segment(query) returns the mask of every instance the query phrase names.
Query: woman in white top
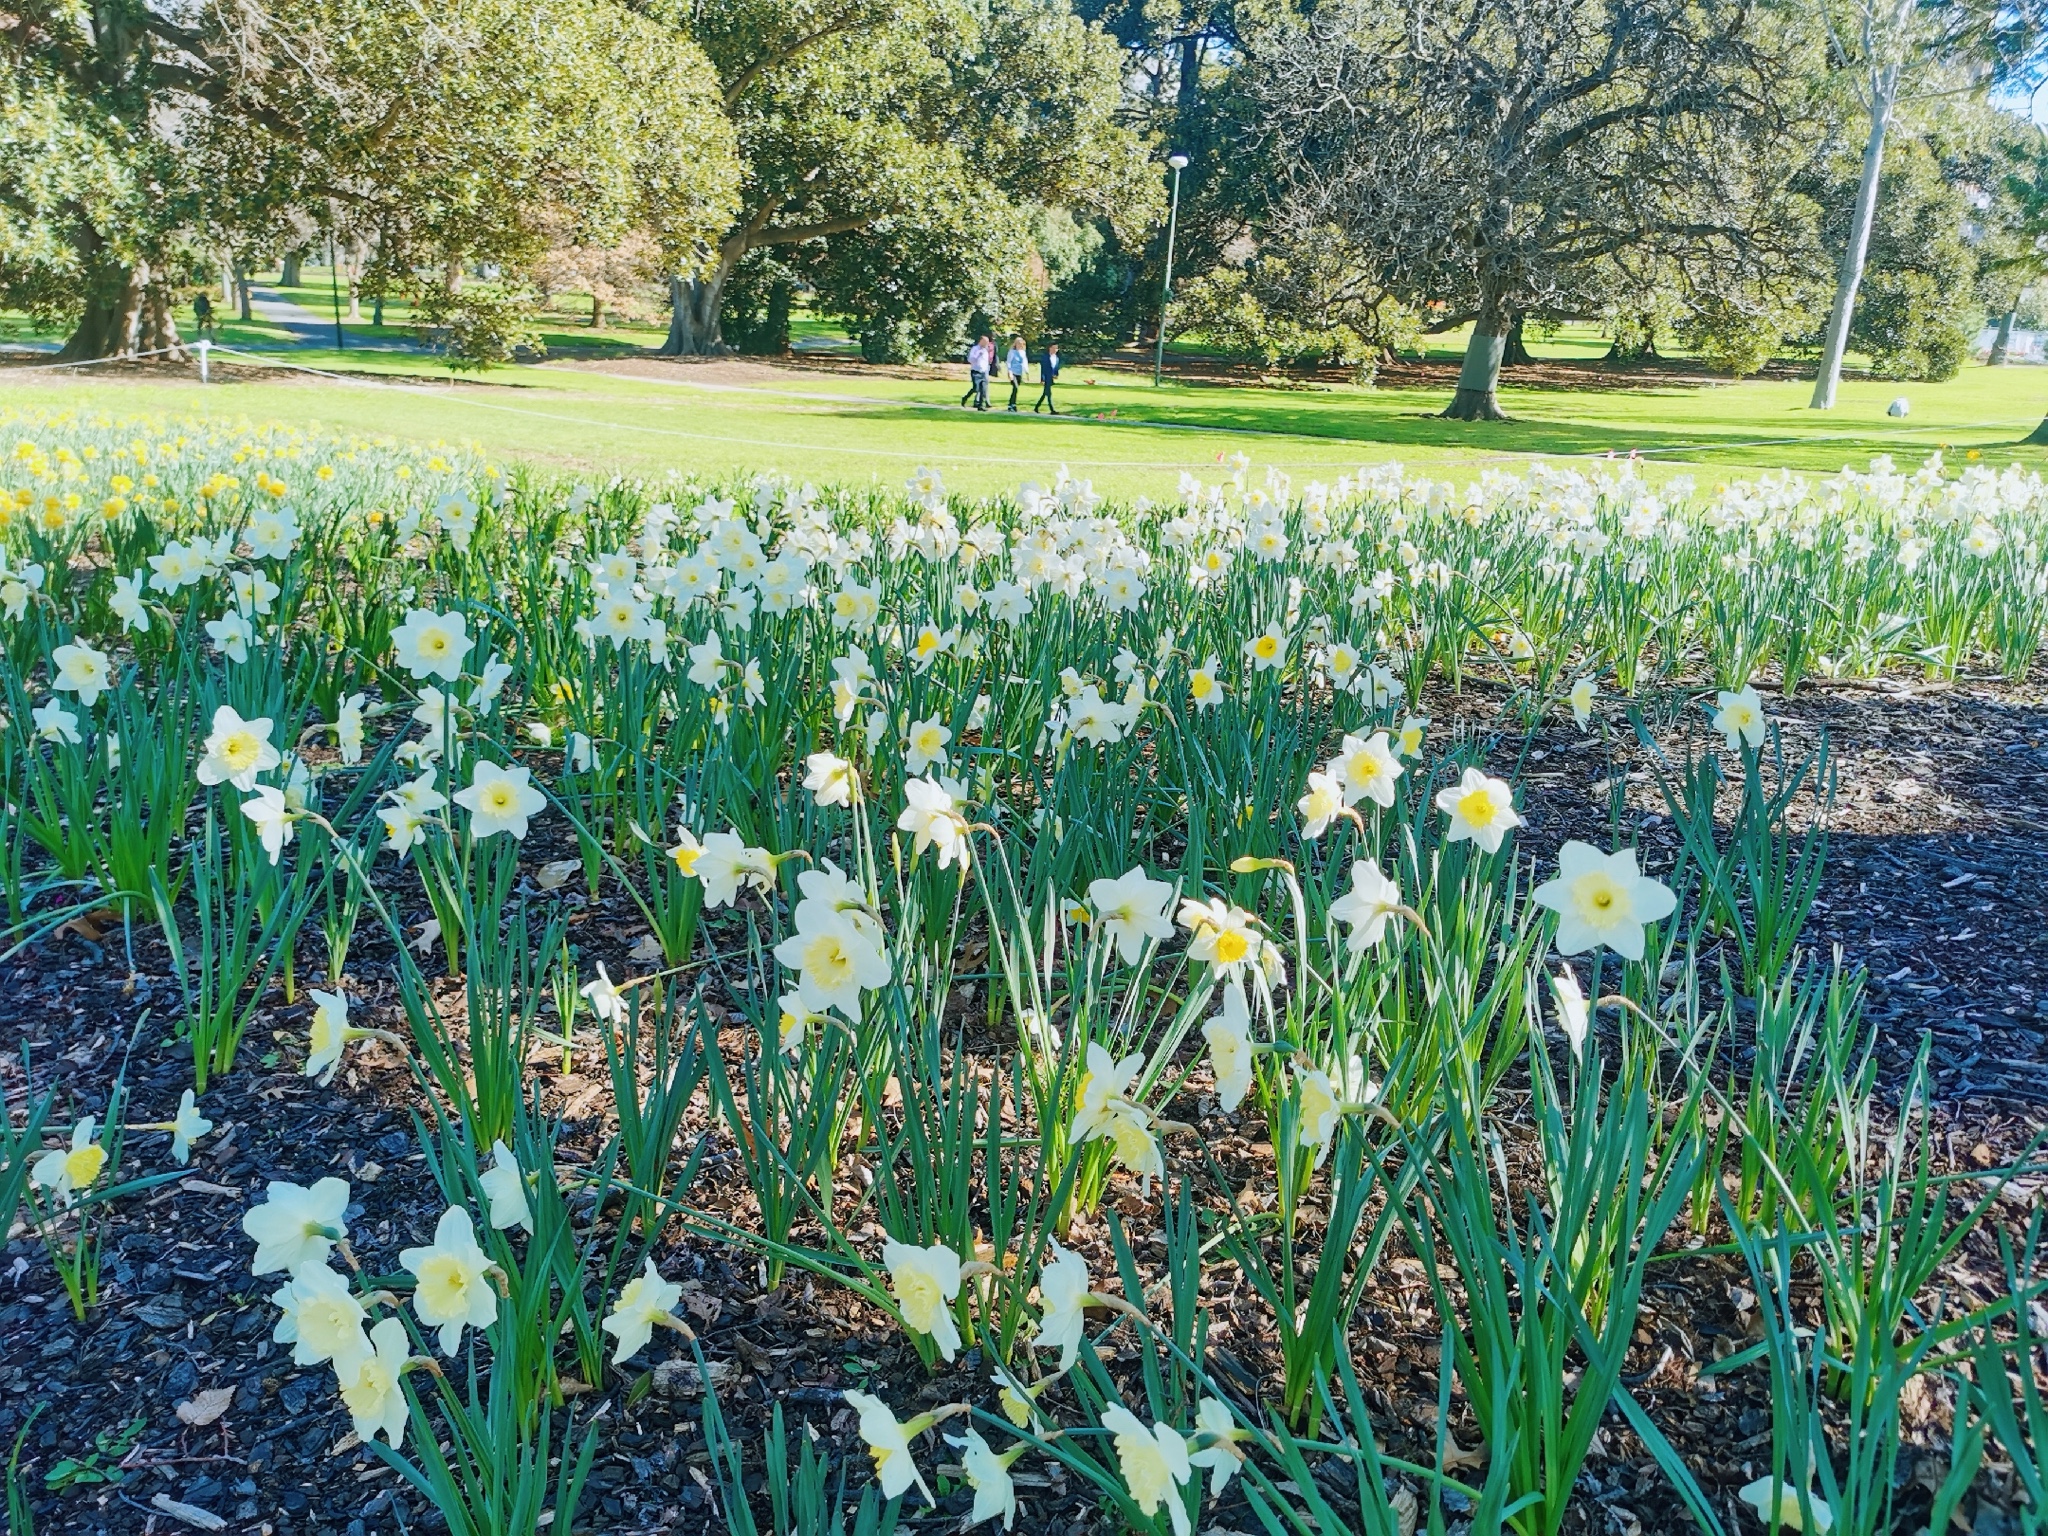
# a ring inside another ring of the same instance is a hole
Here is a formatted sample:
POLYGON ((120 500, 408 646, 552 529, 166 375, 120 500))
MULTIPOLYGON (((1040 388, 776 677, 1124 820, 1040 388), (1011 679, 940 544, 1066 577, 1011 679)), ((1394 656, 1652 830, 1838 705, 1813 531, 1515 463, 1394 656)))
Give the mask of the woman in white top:
POLYGON ((1006 371, 1010 385, 1010 396, 1007 409, 1013 413, 1017 411, 1019 390, 1026 376, 1029 361, 1023 338, 1019 335, 1012 335, 1006 357, 1006 371))

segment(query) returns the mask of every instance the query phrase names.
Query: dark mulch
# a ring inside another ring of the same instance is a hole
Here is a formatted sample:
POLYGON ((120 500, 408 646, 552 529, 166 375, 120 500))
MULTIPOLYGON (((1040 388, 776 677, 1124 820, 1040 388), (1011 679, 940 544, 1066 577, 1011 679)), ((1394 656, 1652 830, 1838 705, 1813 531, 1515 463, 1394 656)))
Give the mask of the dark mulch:
MULTIPOLYGON (((205 1096, 217 1131, 200 1146, 191 1178, 128 1200, 108 1225, 99 1306, 79 1324, 34 1240, 17 1236, 0 1262, 0 1436, 7 1444, 40 1403, 22 1458, 40 1532, 180 1530, 151 1504, 159 1494, 218 1513, 235 1530, 290 1533, 434 1530, 439 1520, 352 1439, 325 1366, 300 1371, 270 1338, 276 1277, 252 1280, 240 1217, 270 1179, 350 1178, 354 1246, 373 1271, 395 1269, 398 1249, 427 1238, 440 1208, 410 1125, 417 1089, 398 1054, 377 1042, 355 1048, 331 1087, 298 1076, 309 1004, 272 993, 235 1072, 205 1096), (46 1492, 45 1473, 138 1417, 143 1422, 115 1481, 46 1492), (235 1392, 226 1413, 203 1429, 183 1426, 176 1405, 222 1386, 235 1392)), ((1944 1164, 1966 1170, 2009 1158, 2048 1120, 2048 904, 2041 861, 2048 858, 2048 708, 2039 689, 1974 684, 1898 691, 1815 687, 1770 704, 1796 745, 1829 731, 1841 775, 1829 877, 1807 937, 1866 968, 1891 1091, 1929 1030, 1944 1164)), ((874 1386, 904 1414, 961 1396, 986 1400, 986 1367, 970 1354, 955 1370, 927 1379, 903 1339, 839 1293, 796 1278, 771 1292, 738 1253, 680 1240, 662 1257, 723 1380, 723 1407, 750 1448, 773 1403, 865 1478, 842 1388, 874 1386)), ((40 1087, 62 1083, 80 1112, 100 1110, 125 1054, 133 1123, 168 1117, 191 1076, 189 1054, 168 1037, 178 998, 153 930, 111 928, 96 943, 73 931, 20 955, 0 981, 0 1014, 31 1050, 40 1087)), ((1635 1390, 1720 1505, 1769 1463, 1769 1404, 1760 1369, 1698 1383, 1695 1370, 1755 1336, 1744 1274, 1734 1259, 1696 1254, 1657 1267, 1628 1366, 1635 1390)), ((581 1403, 608 1416, 583 1525, 608 1532, 722 1529, 707 1490, 698 1400, 686 1375, 657 1368, 685 1351, 666 1334, 581 1403), (650 1370, 656 1389, 629 1404, 626 1384, 650 1370)), ((1655 756, 1612 714, 1603 730, 1581 734, 1568 720, 1493 746, 1496 769, 1521 756, 1530 848, 1546 859, 1564 837, 1610 835, 1609 780, 1626 774, 1628 809, 1653 870, 1667 866, 1675 840, 1651 776, 1655 756)), ((1434 1431, 1440 1328, 1418 1265, 1395 1244, 1382 1264, 1355 1331, 1355 1355, 1382 1438, 1395 1453, 1427 1459, 1434 1431)), ((1691 1528, 1662 1477, 1616 1415, 1582 1476, 1573 1530, 1626 1532, 1691 1528)), ((1219 1264, 1205 1294, 1219 1368, 1261 1375, 1277 1365, 1247 1286, 1219 1264)), ((608 1093, 601 1049, 585 1041, 565 1074, 558 1049, 532 1058, 569 1125, 565 1160, 595 1146, 608 1093)), ((1023 1530, 1083 1533, 1115 1527, 1055 1465, 1022 1462, 1023 1530)), ((1234 1180, 1271 1179, 1262 1131, 1191 1097, 1175 1106, 1234 1180)), ((629 910, 566 894, 583 960, 625 977, 640 929, 629 910)), ((351 964, 363 1023, 396 1020, 388 957, 365 926, 351 964)), ((1916 1401, 1904 1467, 1923 1484, 1940 1473, 1944 1409, 1938 1387, 1916 1401)), ((1462 699, 1431 700, 1439 731, 1498 729, 1497 697, 1477 686, 1462 699)), ((1158 1261, 1157 1206, 1118 1184, 1111 1188, 1147 1263, 1158 1261)), ((694 1195, 708 1206, 745 1209, 738 1168, 714 1154, 694 1195)), ((1968 1244, 1947 1283, 1980 1295, 1996 1280, 1988 1242, 1968 1244)), ((1102 1285, 1113 1270, 1100 1217, 1072 1234, 1102 1285)), ((163 1136, 131 1139, 130 1172, 164 1167, 163 1136)), ((968 1501, 958 1492, 911 1529, 953 1530, 968 1501)), ((569 851, 538 824, 524 858, 534 866, 569 851)), ((1704 718, 1672 707, 1655 735, 1669 745, 1704 718)), ((1204 1525, 1252 1530, 1249 1512, 1226 1503, 1204 1525)), ((9 1104, 23 1095, 18 1054, 0 1059, 9 1104)), ((1452 1432, 1468 1448, 1480 1438, 1461 1406, 1452 1432)))

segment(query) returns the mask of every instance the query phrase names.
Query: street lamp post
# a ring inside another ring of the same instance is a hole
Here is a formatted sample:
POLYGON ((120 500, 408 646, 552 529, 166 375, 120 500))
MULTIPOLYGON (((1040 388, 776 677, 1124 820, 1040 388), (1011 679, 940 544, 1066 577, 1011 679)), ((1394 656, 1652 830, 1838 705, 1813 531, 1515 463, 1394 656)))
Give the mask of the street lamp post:
POLYGON ((1171 293, 1172 267, 1181 171, 1190 163, 1186 154, 1177 152, 1169 155, 1167 163, 1173 172, 1167 247, 1155 349, 1154 386, 1159 387, 1161 380, 1167 311, 1171 293))

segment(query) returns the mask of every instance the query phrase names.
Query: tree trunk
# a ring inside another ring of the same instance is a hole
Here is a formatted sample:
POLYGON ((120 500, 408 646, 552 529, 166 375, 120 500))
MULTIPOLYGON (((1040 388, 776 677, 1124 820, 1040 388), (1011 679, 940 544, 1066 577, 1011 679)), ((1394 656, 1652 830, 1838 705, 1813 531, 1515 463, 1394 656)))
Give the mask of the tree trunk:
POLYGON ((1525 366, 1533 364, 1535 360, 1526 347, 1524 340, 1524 322, 1521 316, 1517 316, 1508 331, 1504 343, 1501 362, 1503 366, 1525 366))
POLYGON ((601 330, 605 328, 605 300, 602 294, 592 292, 592 312, 589 324, 592 329, 601 330))
POLYGON ((2015 308, 2009 308, 2001 317, 1987 361, 1987 366, 1997 367, 2006 366, 2016 319, 2015 308))
POLYGON ((384 296, 381 286, 373 298, 372 327, 381 327, 384 323, 384 296))
POLYGON ((358 274, 351 271, 347 280, 347 289, 348 301, 346 317, 350 323, 360 323, 360 283, 358 274))
POLYGON ((722 355, 726 350, 720 334, 720 315, 723 285, 734 265, 721 257, 709 277, 684 277, 671 273, 669 287, 672 313, 669 333, 658 353, 670 356, 703 356, 722 355))
POLYGON ((1871 120, 1847 250, 1844 256, 1810 408, 1823 411, 1834 406, 1856 299, 1864 269, 1880 183, 1885 140, 1900 78, 1897 65, 1881 70, 1873 82, 1871 120))
POLYGON ((224 258, 221 263, 220 274, 221 297, 223 305, 229 305, 235 303, 235 283, 232 262, 224 258))
POLYGON ((1469 421, 1504 421, 1509 419, 1498 403, 1496 390, 1510 326, 1497 293, 1483 293, 1481 305, 1463 361, 1458 386, 1452 401, 1441 414, 1442 419, 1469 421))
POLYGON ((85 361, 134 355, 137 351, 162 352, 179 362, 185 358, 173 315, 169 293, 161 283, 153 283, 148 262, 137 262, 131 267, 105 268, 89 286, 81 319, 57 357, 60 362, 85 361))
POLYGON ((245 324, 253 322, 251 286, 248 273, 238 258, 234 264, 233 273, 239 310, 239 319, 245 324))
POLYGON ((301 286, 303 273, 303 252, 291 251, 285 254, 282 264, 281 285, 290 288, 301 286))
POLYGON ((1176 86, 1176 107, 1184 122, 1191 120, 1200 101, 1200 68, 1205 48, 1206 38, 1199 30, 1182 39, 1176 86))
POLYGON ((138 351, 162 353, 168 361, 183 362, 188 360, 176 323, 172 288, 166 281, 150 277, 145 263, 140 268, 144 274, 144 299, 138 319, 136 342, 138 351))

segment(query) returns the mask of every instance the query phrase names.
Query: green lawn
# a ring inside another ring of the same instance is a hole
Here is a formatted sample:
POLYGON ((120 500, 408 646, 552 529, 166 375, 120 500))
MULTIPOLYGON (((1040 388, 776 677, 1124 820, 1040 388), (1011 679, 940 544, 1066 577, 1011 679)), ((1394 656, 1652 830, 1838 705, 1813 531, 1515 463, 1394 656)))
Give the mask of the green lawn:
POLYGON ((1504 387, 1511 423, 1467 424, 1435 420, 1447 390, 1337 387, 1285 390, 1169 382, 1155 391, 1146 372, 1079 364, 1068 367, 1060 389, 1062 420, 958 411, 964 378, 906 378, 854 370, 752 369, 741 383, 689 364, 662 365, 660 378, 621 377, 556 365, 508 367, 454 383, 432 357, 307 350, 291 362, 348 373, 348 382, 277 378, 245 383, 113 382, 90 375, 0 375, 0 405, 68 401, 90 409, 313 419, 350 430, 482 443, 488 452, 595 474, 775 468, 816 480, 899 482, 921 463, 940 467, 955 488, 981 493, 1049 477, 1063 463, 1107 492, 1172 496, 1179 470, 1214 478, 1233 451, 1308 479, 1394 458, 1436 474, 1640 450, 1665 472, 1681 470, 1709 479, 1783 465, 1823 473, 1887 452, 1912 465, 1937 448, 1990 463, 2048 468, 2048 452, 2022 444, 2048 408, 2048 370, 1971 368, 1946 385, 1849 380, 1834 413, 1807 412, 1808 383, 1796 381, 1572 390, 1504 387), (1887 418, 1886 403, 1903 393, 1913 405, 1907 420, 1887 418))

